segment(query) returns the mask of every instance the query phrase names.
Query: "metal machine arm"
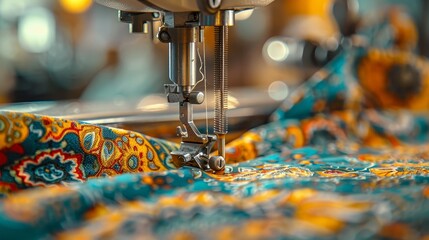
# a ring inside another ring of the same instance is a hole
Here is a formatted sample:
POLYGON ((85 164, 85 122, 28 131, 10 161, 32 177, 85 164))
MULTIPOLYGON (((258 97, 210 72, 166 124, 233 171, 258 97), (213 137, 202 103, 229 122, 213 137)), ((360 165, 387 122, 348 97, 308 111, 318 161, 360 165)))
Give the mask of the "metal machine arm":
POLYGON ((174 84, 164 85, 169 103, 179 103, 179 117, 181 124, 176 130, 182 141, 179 150, 171 153, 174 163, 177 167, 186 166, 192 166, 207 170, 219 171, 225 167, 225 136, 227 132, 227 118, 228 100, 227 81, 228 27, 234 25, 234 15, 236 11, 268 5, 273 0, 147 0, 96 0, 101 4, 119 10, 119 19, 130 24, 130 32, 152 33, 152 37, 156 37, 157 25, 159 29, 157 37, 160 41, 169 44, 169 78, 174 84), (215 27, 215 64, 214 68, 215 78, 215 108, 214 131, 215 135, 201 134, 193 122, 193 115, 192 104, 202 104, 205 98, 204 93, 193 90, 196 84, 196 63, 197 43, 204 41, 204 29, 207 25, 215 27), (209 157, 216 140, 218 144, 218 156, 209 157))

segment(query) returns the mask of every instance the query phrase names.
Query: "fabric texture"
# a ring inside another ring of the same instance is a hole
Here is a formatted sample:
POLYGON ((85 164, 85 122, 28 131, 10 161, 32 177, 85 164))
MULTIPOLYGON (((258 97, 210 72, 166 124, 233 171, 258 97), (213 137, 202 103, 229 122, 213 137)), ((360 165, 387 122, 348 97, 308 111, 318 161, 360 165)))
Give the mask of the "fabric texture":
MULTIPOLYGON (((49 238, 70 239, 131 238, 154 239, 162 238, 185 239, 193 238, 212 239, 264 239, 268 238, 301 239, 329 239, 336 238, 359 239, 382 238, 408 239, 429 237, 429 118, 418 107, 409 109, 391 103, 373 108, 366 94, 367 90, 356 72, 366 72, 368 58, 375 65, 372 51, 346 51, 317 73, 282 104, 272 117, 272 122, 249 131, 228 145, 227 152, 228 165, 223 173, 211 173, 188 167, 174 169, 169 152, 178 148, 177 144, 128 131, 67 120, 21 113, 6 112, 0 113, 0 183, 3 196, 0 202, 0 239, 42 239, 49 238)), ((408 100, 411 106, 421 106, 416 103, 427 96, 415 96, 408 100)), ((388 94, 394 100, 395 93, 386 88, 379 94, 388 94)), ((385 53, 381 50, 374 50, 380 53, 395 56, 400 53, 385 53)))
POLYGON ((0 112, 0 239, 281 239, 429 239, 429 94, 428 60, 412 55, 412 48, 416 46, 417 36, 415 25, 396 8, 378 23, 359 30, 361 34, 368 37, 368 48, 345 49, 329 63, 290 95, 273 114, 270 122, 247 132, 227 146, 227 166, 222 173, 204 172, 199 169, 187 167, 175 169, 169 153, 178 148, 177 144, 130 131, 25 113, 0 112))
POLYGON ((1 191, 5 193, 16 190, 31 187, 62 183, 82 182, 90 178, 118 175, 124 173, 132 173, 154 171, 162 171, 173 167, 167 161, 169 153, 177 148, 176 144, 153 138, 129 131, 86 124, 78 122, 22 113, 5 112, 0 115, 0 141, 1 191))

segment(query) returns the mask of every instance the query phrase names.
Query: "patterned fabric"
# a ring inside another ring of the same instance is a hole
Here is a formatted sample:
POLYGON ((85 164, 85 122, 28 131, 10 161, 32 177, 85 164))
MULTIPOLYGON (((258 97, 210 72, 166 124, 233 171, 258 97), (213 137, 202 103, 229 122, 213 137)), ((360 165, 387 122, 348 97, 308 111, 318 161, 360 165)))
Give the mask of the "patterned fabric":
POLYGON ((133 173, 153 171, 162 171, 173 168, 170 159, 169 153, 173 150, 177 149, 177 145, 163 140, 153 138, 129 131, 86 124, 74 121, 64 120, 22 113, 2 112, 0 118, 0 193, 6 193, 25 188, 62 183, 82 182, 88 179, 106 176, 112 176, 124 173, 133 173))
MULTIPOLYGON (((162 238, 185 239, 199 238, 204 239, 337 239, 367 239, 376 238, 413 239, 429 237, 429 116, 382 105, 383 110, 366 107, 371 99, 366 98, 365 79, 356 74, 371 52, 356 51, 340 55, 288 98, 272 116, 272 122, 251 130, 227 146, 228 165, 223 173, 204 172, 194 168, 173 169, 168 152, 177 148, 176 144, 128 131, 65 120, 19 113, 0 113, 0 181, 3 198, 0 202, 0 239, 44 239, 48 238, 71 239, 129 238, 154 239, 162 238)), ((414 97, 410 102, 422 100, 414 97)))
POLYGON ((416 56, 409 52, 395 50, 387 51, 376 49, 372 49, 359 60, 359 66, 357 73, 360 80, 360 85, 365 91, 366 97, 372 101, 369 103, 376 107, 386 109, 395 109, 399 108, 417 111, 427 111, 429 104, 429 64, 426 59, 416 56), (409 75, 400 82, 395 76, 405 75, 409 75))
POLYGON ((227 152, 228 165, 223 173, 212 173, 189 167, 174 169, 169 153, 177 148, 177 144, 128 131, 67 120, 22 113, 0 112, 0 239, 99 239, 103 238, 120 239, 128 238, 149 239, 167 238, 180 239, 371 239, 410 239, 429 238, 429 117, 427 113, 429 84, 427 60, 404 51, 413 49, 416 44, 417 34, 411 21, 401 16, 402 11, 393 9, 379 24, 370 24, 361 33, 368 36, 368 45, 380 47, 394 47, 402 50, 362 49, 346 49, 298 89, 273 113, 271 122, 249 131, 228 145, 227 152))

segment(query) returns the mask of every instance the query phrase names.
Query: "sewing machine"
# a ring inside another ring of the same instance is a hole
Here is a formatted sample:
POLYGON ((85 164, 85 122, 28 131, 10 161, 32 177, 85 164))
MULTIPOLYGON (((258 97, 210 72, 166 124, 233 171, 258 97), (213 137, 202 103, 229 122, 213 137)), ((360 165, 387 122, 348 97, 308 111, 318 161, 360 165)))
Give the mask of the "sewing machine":
POLYGON ((164 85, 168 103, 179 103, 179 118, 182 126, 177 126, 177 133, 181 140, 180 150, 171 152, 173 162, 177 167, 192 166, 207 170, 221 171, 225 166, 225 136, 228 132, 227 125, 228 93, 227 83, 228 27, 233 26, 236 12, 269 5, 273 0, 140 0, 96 0, 100 4, 119 10, 119 21, 129 23, 130 33, 148 33, 155 40, 169 44, 169 78, 173 83, 164 85), (214 93, 215 97, 214 134, 204 134, 199 131, 193 121, 193 105, 205 102, 206 94, 200 91, 194 91, 195 86, 202 81, 206 84, 204 27, 215 27, 214 72, 214 93), (217 142, 218 156, 209 156, 216 141, 217 142), (201 80, 197 82, 197 63, 199 59, 201 66, 198 71, 202 76, 201 80), (200 42, 204 52, 202 58, 198 46, 200 42))

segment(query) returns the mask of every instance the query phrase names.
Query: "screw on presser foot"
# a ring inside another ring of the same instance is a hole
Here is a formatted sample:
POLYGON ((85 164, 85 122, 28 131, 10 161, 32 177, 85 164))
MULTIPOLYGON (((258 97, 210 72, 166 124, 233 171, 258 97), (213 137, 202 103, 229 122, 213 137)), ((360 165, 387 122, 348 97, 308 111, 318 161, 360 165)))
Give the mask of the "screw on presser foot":
POLYGON ((221 171, 225 168, 225 161, 223 157, 221 156, 212 156, 210 157, 202 153, 200 153, 194 156, 191 156, 191 154, 179 151, 176 151, 171 153, 173 160, 174 165, 179 168, 185 166, 189 166, 199 168, 205 171, 209 171, 211 170, 216 172, 221 171))
POLYGON ((199 168, 205 171, 216 171, 214 172, 222 171, 225 167, 225 159, 221 156, 209 156, 210 151, 216 141, 216 136, 207 135, 208 141, 205 143, 200 143, 182 142, 180 146, 179 150, 171 152, 172 159, 175 166, 179 168, 185 166, 189 166, 199 168))
POLYGON ((221 156, 211 156, 209 160, 209 165, 212 170, 219 171, 224 169, 225 167, 225 159, 221 156))

